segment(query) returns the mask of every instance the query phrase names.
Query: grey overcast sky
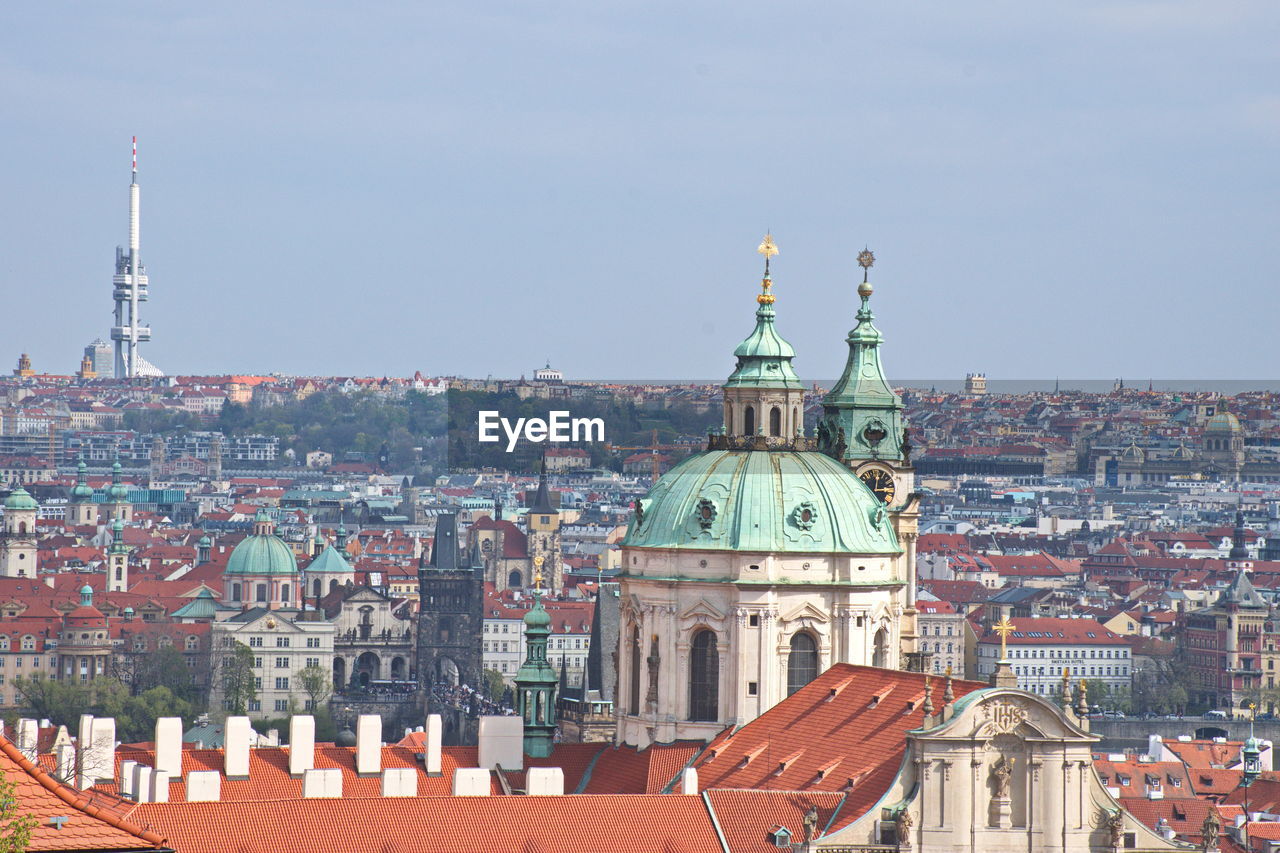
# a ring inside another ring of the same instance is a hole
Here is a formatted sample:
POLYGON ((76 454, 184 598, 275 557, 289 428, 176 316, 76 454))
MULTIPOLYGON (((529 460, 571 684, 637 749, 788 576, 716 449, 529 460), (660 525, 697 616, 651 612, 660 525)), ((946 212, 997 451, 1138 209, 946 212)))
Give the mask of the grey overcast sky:
POLYGON ((129 136, 139 136, 143 256, 151 276, 149 359, 170 373, 441 374, 520 376, 548 359, 572 377, 721 378, 730 371, 732 349, 750 330, 761 263, 754 249, 768 227, 781 248, 775 270, 779 330, 798 348, 797 371, 807 380, 837 375, 855 308, 856 252, 868 244, 877 254, 874 303, 890 376, 951 378, 978 369, 993 377, 1277 378, 1276 333, 1280 319, 1280 6, 1272 0, 1175 2, 643 2, 68 2, 8 3, 0 39, 0 154, 8 167, 8 203, 0 206, 0 365, 27 350, 40 370, 72 372, 87 341, 109 332, 113 248, 126 240, 129 136))

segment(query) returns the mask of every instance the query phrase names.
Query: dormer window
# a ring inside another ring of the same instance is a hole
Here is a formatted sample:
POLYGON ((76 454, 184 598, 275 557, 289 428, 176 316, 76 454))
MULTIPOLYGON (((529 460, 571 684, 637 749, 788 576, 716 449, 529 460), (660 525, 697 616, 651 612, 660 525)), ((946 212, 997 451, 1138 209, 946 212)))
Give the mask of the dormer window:
POLYGON ((776 848, 790 850, 791 846, 792 833, 785 827, 776 825, 769 831, 769 840, 776 848))

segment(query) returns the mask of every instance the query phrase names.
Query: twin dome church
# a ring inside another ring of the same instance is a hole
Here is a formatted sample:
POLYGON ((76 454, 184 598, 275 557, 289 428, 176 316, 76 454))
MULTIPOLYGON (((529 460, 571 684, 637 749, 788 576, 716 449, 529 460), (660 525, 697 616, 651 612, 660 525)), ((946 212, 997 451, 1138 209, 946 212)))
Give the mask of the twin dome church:
POLYGON ((709 441, 708 449, 683 461, 660 479, 635 508, 622 549, 617 705, 618 741, 642 747, 654 742, 712 738, 726 728, 749 722, 838 662, 904 669, 914 653, 915 538, 918 513, 902 402, 885 378, 880 357, 881 338, 868 303, 873 292, 865 274, 875 260, 869 251, 858 256, 865 273, 843 374, 827 396, 815 431, 805 434, 803 386, 793 367, 794 348, 777 332, 769 260, 778 251, 768 235, 759 249, 766 259, 754 330, 735 350, 736 366, 724 386, 724 425, 709 441))

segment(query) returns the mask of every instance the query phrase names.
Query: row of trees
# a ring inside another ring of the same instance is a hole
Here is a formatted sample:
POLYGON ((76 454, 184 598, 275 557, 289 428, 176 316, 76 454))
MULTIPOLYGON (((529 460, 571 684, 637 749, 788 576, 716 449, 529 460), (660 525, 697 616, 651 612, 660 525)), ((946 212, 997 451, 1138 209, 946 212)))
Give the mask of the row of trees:
POLYGON ((116 718, 117 736, 124 742, 149 740, 152 736, 156 719, 160 717, 177 716, 189 721, 195 716, 192 704, 175 695, 168 687, 159 685, 132 696, 127 686, 116 678, 102 677, 83 682, 72 680, 61 681, 40 674, 15 679, 14 686, 24 705, 35 717, 49 720, 55 725, 65 725, 74 732, 83 713, 116 718))

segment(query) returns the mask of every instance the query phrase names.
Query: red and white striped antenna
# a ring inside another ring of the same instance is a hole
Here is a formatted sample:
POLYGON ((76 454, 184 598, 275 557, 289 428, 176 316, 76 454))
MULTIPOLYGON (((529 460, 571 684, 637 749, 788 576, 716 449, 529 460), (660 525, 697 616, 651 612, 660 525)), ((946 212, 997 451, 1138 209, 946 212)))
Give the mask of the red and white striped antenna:
POLYGON ((132 171, 136 176, 137 170, 137 140, 136 135, 132 137, 132 171))

